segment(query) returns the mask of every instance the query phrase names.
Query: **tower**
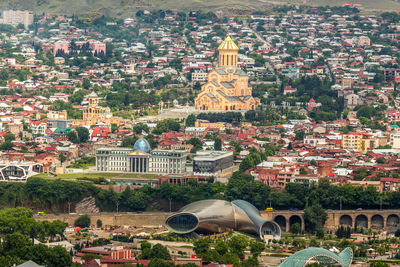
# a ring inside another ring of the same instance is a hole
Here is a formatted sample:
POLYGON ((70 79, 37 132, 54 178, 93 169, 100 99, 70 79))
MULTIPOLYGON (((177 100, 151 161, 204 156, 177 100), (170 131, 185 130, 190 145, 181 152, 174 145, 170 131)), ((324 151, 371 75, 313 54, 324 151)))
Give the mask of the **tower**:
POLYGON ((238 57, 238 51, 239 49, 235 43, 231 38, 229 34, 223 42, 222 42, 218 48, 219 54, 218 63, 219 67, 237 67, 238 57))
POLYGON ((92 93, 88 95, 88 103, 89 107, 90 107, 94 108, 98 106, 99 102, 99 99, 96 93, 92 92, 92 93))

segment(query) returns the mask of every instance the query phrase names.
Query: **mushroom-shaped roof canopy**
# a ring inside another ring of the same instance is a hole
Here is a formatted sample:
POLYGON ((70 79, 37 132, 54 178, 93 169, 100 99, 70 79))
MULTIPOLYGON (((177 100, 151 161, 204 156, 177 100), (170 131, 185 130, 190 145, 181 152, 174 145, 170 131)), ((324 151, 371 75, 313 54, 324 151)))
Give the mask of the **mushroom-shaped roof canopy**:
POLYGON ((231 38, 229 35, 228 35, 224 41, 222 42, 218 48, 218 50, 231 51, 238 51, 239 49, 237 45, 235 43, 231 38))
POLYGON ((146 153, 150 153, 151 149, 149 144, 147 140, 143 138, 139 138, 135 143, 133 149, 135 151, 141 151, 146 153))

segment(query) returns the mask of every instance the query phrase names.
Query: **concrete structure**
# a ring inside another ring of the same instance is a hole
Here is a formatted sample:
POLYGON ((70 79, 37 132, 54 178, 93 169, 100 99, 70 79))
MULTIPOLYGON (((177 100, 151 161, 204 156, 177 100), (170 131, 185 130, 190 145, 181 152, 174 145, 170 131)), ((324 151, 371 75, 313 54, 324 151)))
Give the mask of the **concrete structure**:
POLYGON ((221 44, 218 49, 219 53, 218 66, 208 74, 208 82, 203 85, 201 93, 195 98, 195 108, 201 110, 248 110, 253 109, 260 104, 260 99, 252 97, 252 88, 248 86, 248 75, 238 67, 238 51, 239 49, 229 35, 221 44))
POLYGON ((5 10, 2 12, 2 16, 0 19, 0 24, 7 24, 16 27, 20 24, 23 24, 26 30, 33 22, 33 12, 25 10, 24 11, 20 10, 5 10))
POLYGON ((216 151, 206 150, 204 151, 198 151, 193 159, 193 174, 200 176, 219 177, 222 172, 227 169, 231 168, 233 165, 233 152, 229 151, 216 151))

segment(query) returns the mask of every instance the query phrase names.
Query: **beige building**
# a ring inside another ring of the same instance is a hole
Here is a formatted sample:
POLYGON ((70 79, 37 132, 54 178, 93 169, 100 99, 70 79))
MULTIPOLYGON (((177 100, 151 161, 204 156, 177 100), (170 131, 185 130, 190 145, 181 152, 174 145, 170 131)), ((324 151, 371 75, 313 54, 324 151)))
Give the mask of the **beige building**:
POLYGON ((221 44, 218 49, 219 50, 218 65, 215 69, 208 73, 208 81, 202 86, 202 90, 195 100, 195 107, 200 110, 246 110, 255 109, 260 103, 260 99, 252 97, 252 88, 248 86, 248 75, 238 67, 238 48, 230 36, 228 36, 221 44))
POLYGON ((92 92, 92 93, 88 95, 87 102, 88 100, 88 106, 83 109, 83 120, 73 120, 72 123, 76 125, 94 125, 101 122, 108 124, 116 124, 119 126, 121 123, 121 119, 118 117, 114 117, 111 112, 109 108, 99 107, 99 98, 96 93, 92 92))
POLYGON ((26 30, 33 22, 33 13, 29 11, 25 10, 24 11, 20 10, 5 10, 2 12, 2 16, 0 19, 0 24, 7 24, 16 27, 19 25, 17 24, 23 24, 26 30))
POLYGON ((391 133, 390 138, 390 145, 391 145, 393 149, 400 149, 400 132, 393 132, 395 133, 391 133))
POLYGON ((366 152, 377 147, 379 143, 379 138, 373 136, 372 134, 366 133, 350 132, 350 133, 342 135, 342 148, 345 149, 349 149, 356 150, 362 152, 366 152))

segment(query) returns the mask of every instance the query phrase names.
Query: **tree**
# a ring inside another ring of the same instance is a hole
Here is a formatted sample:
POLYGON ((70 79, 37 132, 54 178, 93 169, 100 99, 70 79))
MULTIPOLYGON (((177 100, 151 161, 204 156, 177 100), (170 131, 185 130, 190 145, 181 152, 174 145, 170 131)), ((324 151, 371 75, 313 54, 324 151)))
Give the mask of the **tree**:
POLYGON ((102 257, 102 256, 95 254, 89 253, 85 253, 83 257, 82 255, 82 259, 86 262, 87 262, 92 259, 101 259, 102 257))
POLYGON ((210 249, 211 241, 209 238, 199 238, 201 239, 197 239, 194 243, 194 250, 197 255, 202 256, 206 254, 210 249))
POLYGON ((85 228, 89 227, 91 223, 91 219, 89 215, 83 215, 79 217, 75 220, 74 225, 74 226, 78 227, 85 228))
POLYGON ((294 234, 299 234, 301 231, 301 227, 299 223, 295 223, 291 225, 290 228, 290 232, 294 234))
POLYGON ((66 157, 64 154, 65 153, 60 153, 59 156, 59 160, 61 163, 61 164, 65 162, 67 158, 66 157))
POLYGON ((303 140, 305 135, 305 132, 303 131, 295 131, 295 135, 294 140, 303 140))
POLYGON ((193 114, 191 114, 187 116, 186 121, 186 127, 191 127, 195 126, 196 116, 193 114))
POLYGON ((190 138, 187 142, 187 144, 189 144, 193 145, 193 147, 191 151, 191 153, 195 153, 200 150, 202 149, 202 145, 203 145, 200 139, 195 137, 190 138))
POLYGON ((154 258, 153 260, 152 258, 147 266, 150 267, 174 267, 174 264, 170 262, 165 261, 159 258, 154 258))
POLYGON ((160 244, 157 244, 153 246, 151 253, 151 259, 160 258, 158 259, 169 260, 171 259, 171 256, 167 248, 160 244))
POLYGON ((79 139, 76 131, 74 130, 70 131, 67 134, 67 139, 73 143, 75 144, 79 143, 79 139))
POLYGON ((52 267, 63 266, 71 266, 72 262, 72 257, 66 249, 60 246, 56 246, 48 249, 47 257, 46 266, 52 267))
POLYGON ((129 136, 125 136, 122 140, 121 148, 122 147, 133 147, 135 143, 138 139, 138 137, 136 136, 131 137, 129 136))
POLYGON ((86 143, 84 142, 88 141, 89 137, 89 130, 85 127, 77 127, 76 130, 77 133, 79 138, 79 142, 82 143, 86 143))
POLYGON ((251 241, 250 244, 250 251, 252 254, 254 258, 256 258, 263 252, 265 248, 265 244, 262 242, 255 241, 251 241))
POLYGON ((89 79, 85 78, 84 78, 82 83, 82 87, 85 89, 89 89, 91 84, 89 79))
POLYGON ((247 247, 249 242, 246 236, 237 235, 235 236, 234 236, 230 239, 227 242, 229 248, 231 252, 239 256, 240 258, 244 256, 244 251, 246 247, 247 247))
POLYGON ((13 143, 10 141, 7 141, 3 142, 0 146, 0 150, 7 151, 13 148, 13 143))
POLYGON ((73 104, 77 104, 77 105, 81 104, 81 103, 83 100, 85 96, 88 92, 85 90, 81 90, 83 89, 76 91, 74 94, 73 93, 69 99, 69 101, 73 104))
POLYGON ((139 123, 135 124, 134 128, 133 128, 136 134, 142 134, 143 131, 147 133, 149 133, 149 128, 147 124, 143 123, 139 123))
POLYGON ((301 175, 305 175, 308 174, 307 170, 303 167, 302 166, 299 170, 299 172, 301 175))
POLYGON ((305 230, 311 233, 315 232, 319 228, 323 229, 325 222, 327 219, 328 215, 327 213, 320 204, 314 204, 314 205, 306 207, 304 210, 304 214, 303 215, 305 223, 305 230))
POLYGON ((118 129, 118 125, 114 123, 112 123, 111 126, 111 132, 113 132, 113 133, 118 129))
POLYGON ((397 229, 394 235, 396 236, 394 237, 400 237, 400 228, 398 229, 397 229))
POLYGON ((222 151, 222 143, 220 138, 216 138, 214 141, 214 150, 220 151, 221 149, 222 151))
POLYGON ((11 133, 8 133, 3 136, 3 137, 5 141, 14 141, 15 139, 15 135, 11 133))

